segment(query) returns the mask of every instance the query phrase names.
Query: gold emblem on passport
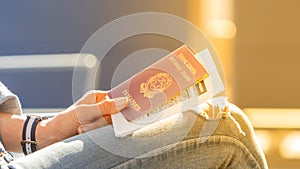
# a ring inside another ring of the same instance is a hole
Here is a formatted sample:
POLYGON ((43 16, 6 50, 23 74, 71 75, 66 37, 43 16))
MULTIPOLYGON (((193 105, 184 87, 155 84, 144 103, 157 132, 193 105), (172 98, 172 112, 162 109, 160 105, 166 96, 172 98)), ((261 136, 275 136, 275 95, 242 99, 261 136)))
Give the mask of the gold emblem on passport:
POLYGON ((172 81, 172 76, 167 73, 158 73, 148 79, 146 82, 140 84, 140 93, 143 93, 145 98, 151 98, 155 96, 157 94, 165 91, 171 85, 172 81))

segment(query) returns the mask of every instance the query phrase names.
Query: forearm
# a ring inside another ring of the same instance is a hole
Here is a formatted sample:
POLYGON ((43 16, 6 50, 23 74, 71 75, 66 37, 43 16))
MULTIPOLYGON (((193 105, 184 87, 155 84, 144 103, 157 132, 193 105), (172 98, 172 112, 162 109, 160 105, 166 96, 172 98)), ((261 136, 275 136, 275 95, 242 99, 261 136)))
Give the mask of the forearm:
POLYGON ((106 93, 98 91, 92 91, 86 95, 75 104, 64 111, 60 113, 52 119, 46 121, 42 121, 37 127, 36 136, 37 144, 40 149, 54 143, 65 139, 86 131, 87 131, 107 125, 110 123, 110 115, 119 111, 126 107, 128 102, 127 98, 117 98, 113 100, 105 100, 106 93))
POLYGON ((0 133, 2 137, 2 139, 7 150, 15 152, 21 152, 21 147, 20 142, 22 139, 22 132, 23 126, 25 119, 26 118, 18 115, 7 114, 5 113, 0 113, 0 133))
MULTIPOLYGON (((119 112, 117 111, 124 109, 127 105, 128 101, 125 97, 123 98, 117 98, 113 100, 104 100, 101 102, 93 104, 85 104, 75 105, 58 114, 58 115, 51 119, 41 121, 37 124, 35 134, 35 139, 37 144, 37 148, 41 149, 49 145, 73 136, 77 134, 97 128, 102 127, 109 124, 110 120, 110 115, 119 112)), ((22 132, 24 123, 26 117, 17 116, 8 114, 0 113, 0 133, 4 141, 7 150, 11 151, 20 152, 22 148, 21 147, 20 143, 22 140, 22 132)))
POLYGON ((70 121, 71 119, 69 114, 73 112, 63 112, 54 117, 54 118, 40 122, 36 130, 36 138, 37 144, 39 149, 43 148, 47 146, 78 134, 77 130, 79 125, 70 125, 70 121))
MULTIPOLYGON (((59 141, 63 140, 69 137, 76 135, 78 127, 77 125, 70 125, 71 119, 69 114, 76 114, 70 111, 64 112, 51 119, 42 121, 37 125, 36 132, 36 140, 38 148, 40 149, 59 141)), ((15 115, 3 113, 0 113, 0 134, 4 143, 5 147, 8 151, 17 152, 22 152, 22 148, 20 143, 22 139, 22 133, 23 127, 26 117, 24 116, 15 115)))

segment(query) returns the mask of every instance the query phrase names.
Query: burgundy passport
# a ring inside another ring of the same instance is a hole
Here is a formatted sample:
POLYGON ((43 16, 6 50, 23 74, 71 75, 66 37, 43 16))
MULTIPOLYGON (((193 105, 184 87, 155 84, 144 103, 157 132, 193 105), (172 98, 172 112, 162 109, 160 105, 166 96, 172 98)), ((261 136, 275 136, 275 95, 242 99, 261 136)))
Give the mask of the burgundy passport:
POLYGON ((130 121, 136 119, 141 116, 147 113, 161 105, 167 102, 171 99, 179 95, 181 91, 183 91, 195 83, 203 80, 208 77, 208 73, 195 57, 193 53, 185 44, 153 64, 149 66, 143 70, 109 91, 107 95, 111 98, 122 97, 128 97, 129 103, 128 107, 121 112, 126 119, 130 121))

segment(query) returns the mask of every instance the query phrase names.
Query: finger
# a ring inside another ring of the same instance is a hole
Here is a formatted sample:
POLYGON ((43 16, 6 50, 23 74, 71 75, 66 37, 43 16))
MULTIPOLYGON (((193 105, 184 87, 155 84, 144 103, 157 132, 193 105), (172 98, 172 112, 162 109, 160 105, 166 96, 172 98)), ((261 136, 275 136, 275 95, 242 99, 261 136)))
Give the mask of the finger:
POLYGON ((104 100, 105 100, 105 98, 107 94, 107 92, 105 91, 96 90, 92 90, 88 92, 76 103, 76 105, 85 104, 93 104, 98 103, 104 100))
POLYGON ((108 117, 102 117, 104 118, 99 118, 99 119, 93 122, 83 125, 82 125, 78 128, 78 132, 79 134, 90 131, 94 129, 103 127, 107 125, 109 125, 109 123, 108 123, 106 118, 110 118, 108 117))
POLYGON ((102 117, 106 119, 104 120, 106 120, 108 124, 112 124, 112 120, 110 115, 106 115, 102 117))
POLYGON ((75 111, 76 111, 77 118, 80 124, 85 124, 95 120, 102 117, 102 115, 99 111, 98 105, 94 104, 84 104, 76 107, 75 111))
POLYGON ((112 122, 111 115, 106 115, 96 118, 94 118, 94 121, 96 121, 100 118, 104 118, 107 122, 108 124, 112 124, 112 122))
POLYGON ((96 120, 99 118, 102 118, 102 116, 109 115, 119 112, 119 110, 121 110, 126 107, 128 103, 128 99, 126 98, 122 98, 123 97, 120 98, 105 100, 99 103, 95 104, 85 104, 77 106, 75 111, 76 111, 78 121, 82 124, 82 125, 87 124, 96 120))
POLYGON ((102 115, 108 115, 113 114, 118 112, 126 107, 127 107, 128 103, 128 101, 127 97, 122 97, 118 98, 105 100, 99 103, 98 102, 98 107, 102 115))
POLYGON ((98 90, 94 90, 95 103, 98 103, 106 99, 107 93, 108 92, 98 90))

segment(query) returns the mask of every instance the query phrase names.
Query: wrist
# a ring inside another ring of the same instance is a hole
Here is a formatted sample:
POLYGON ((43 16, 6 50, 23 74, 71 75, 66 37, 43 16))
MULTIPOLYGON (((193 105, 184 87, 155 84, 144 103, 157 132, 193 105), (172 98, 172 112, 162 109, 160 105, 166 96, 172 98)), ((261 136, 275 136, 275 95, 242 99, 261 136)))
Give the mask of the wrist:
POLYGON ((23 152, 25 155, 30 154, 38 150, 38 148, 36 140, 36 129, 40 122, 46 118, 39 116, 26 115, 26 119, 23 125, 22 134, 22 138, 21 143, 23 152))
POLYGON ((41 121, 38 125, 36 129, 36 141, 39 148, 40 149, 41 149, 56 142, 56 141, 53 130, 52 119, 48 119, 48 120, 41 121))
POLYGON ((39 148, 43 148, 54 143, 58 142, 75 135, 78 134, 77 131, 77 126, 73 124, 70 123, 72 123, 72 119, 69 114, 74 110, 69 110, 58 114, 58 115, 52 118, 47 120, 41 121, 37 127, 36 134, 36 138, 39 148))

